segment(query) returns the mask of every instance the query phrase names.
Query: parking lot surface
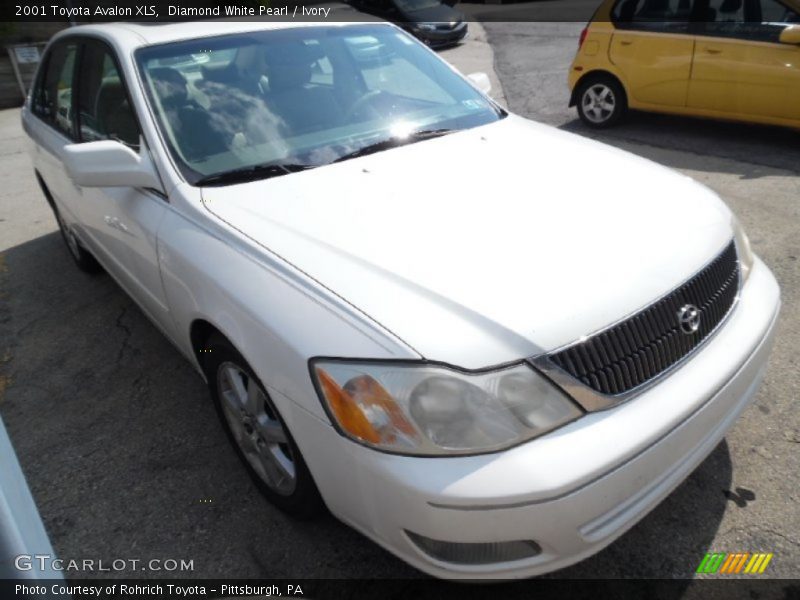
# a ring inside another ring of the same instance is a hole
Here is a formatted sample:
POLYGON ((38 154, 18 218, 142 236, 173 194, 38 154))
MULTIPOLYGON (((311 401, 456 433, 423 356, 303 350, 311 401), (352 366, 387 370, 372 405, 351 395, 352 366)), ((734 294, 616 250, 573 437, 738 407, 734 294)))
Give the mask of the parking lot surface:
MULTIPOLYGON (((85 276, 73 267, 32 174, 17 111, 3 111, 0 118, 0 278, 0 407, 57 553, 64 558, 121 558, 193 560, 193 572, 148 572, 147 576, 372 578, 417 578, 420 574, 330 516, 311 523, 292 521, 260 498, 225 437, 201 380, 110 278, 85 276)), ((741 217, 755 248, 782 284, 784 305, 776 345, 765 384, 756 401, 722 443, 686 482, 631 531, 601 554, 553 575, 560 577, 690 577, 705 552, 765 551, 775 553, 768 573, 775 577, 793 577, 800 571, 800 420, 797 409, 800 336, 800 177, 800 136, 797 132, 648 115, 636 115, 615 131, 590 136, 680 170, 717 190, 741 217)), ((584 135, 590 135, 567 106, 566 73, 581 25, 491 23, 486 26, 505 100, 514 112, 584 135)), ((467 45, 444 56, 468 71, 491 69, 490 49, 467 45)), ((76 573, 69 576, 143 575, 130 570, 113 573, 76 573)), ((546 193, 536 189, 536 164, 530 169, 531 193, 546 193)), ((614 192, 613 186, 597 188, 597 201, 614 192)))

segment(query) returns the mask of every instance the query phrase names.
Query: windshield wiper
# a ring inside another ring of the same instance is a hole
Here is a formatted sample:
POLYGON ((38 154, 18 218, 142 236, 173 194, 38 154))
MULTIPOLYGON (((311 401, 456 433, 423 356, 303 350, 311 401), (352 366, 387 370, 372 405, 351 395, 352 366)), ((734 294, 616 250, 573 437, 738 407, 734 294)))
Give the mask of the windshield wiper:
POLYGON ((281 164, 271 163, 269 164, 257 165, 239 168, 219 173, 208 175, 203 177, 194 183, 195 186, 207 186, 231 184, 271 178, 314 168, 317 165, 289 164, 281 164))
POLYGON ((335 163, 379 152, 396 147, 405 145, 433 138, 443 136, 458 130, 452 129, 443 128, 437 129, 420 130, 412 132, 406 136, 396 136, 388 138, 369 144, 342 156, 331 162, 335 163))

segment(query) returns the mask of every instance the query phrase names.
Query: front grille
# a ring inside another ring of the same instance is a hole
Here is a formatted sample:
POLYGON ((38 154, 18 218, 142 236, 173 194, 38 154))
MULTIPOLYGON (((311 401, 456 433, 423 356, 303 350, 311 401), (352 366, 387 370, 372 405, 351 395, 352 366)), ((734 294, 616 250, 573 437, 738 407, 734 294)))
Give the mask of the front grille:
POLYGON ((732 308, 738 292, 739 266, 734 242, 731 242, 721 254, 695 276, 660 300, 623 321, 578 343, 550 355, 550 361, 595 391, 608 395, 623 394, 649 381, 673 366, 702 343, 716 328, 732 308), (678 317, 680 311, 687 303, 699 308, 700 318, 699 329, 687 335, 681 328, 678 317))

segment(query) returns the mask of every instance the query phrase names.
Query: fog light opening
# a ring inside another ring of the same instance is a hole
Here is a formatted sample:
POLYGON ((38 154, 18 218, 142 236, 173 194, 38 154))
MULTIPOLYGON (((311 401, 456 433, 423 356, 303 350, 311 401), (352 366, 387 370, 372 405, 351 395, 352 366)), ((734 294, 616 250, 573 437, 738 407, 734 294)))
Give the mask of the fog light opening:
POLYGON ((517 561, 531 558, 540 554, 542 550, 538 544, 531 540, 521 540, 502 542, 468 543, 438 541, 406 530, 405 532, 409 539, 421 550, 426 554, 435 559, 444 562, 468 565, 479 565, 517 561))

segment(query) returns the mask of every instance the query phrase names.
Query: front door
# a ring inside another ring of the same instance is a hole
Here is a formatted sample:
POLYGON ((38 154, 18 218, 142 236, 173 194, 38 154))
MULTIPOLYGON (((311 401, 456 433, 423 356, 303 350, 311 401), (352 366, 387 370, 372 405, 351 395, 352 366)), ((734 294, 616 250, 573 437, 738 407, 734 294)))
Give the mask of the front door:
MULTIPOLYGON (((92 188, 80 188, 80 219, 84 226, 90 247, 97 257, 151 317, 170 334, 172 326, 161 281, 157 253, 157 238, 159 227, 167 209, 166 200, 157 191, 126 187, 92 188)), ((148 152, 128 96, 128 91, 113 50, 101 41, 92 39, 86 41, 77 82, 77 127, 80 142, 87 142, 111 139, 126 145, 138 153, 148 152)))
POLYGON ((702 0, 707 2, 708 21, 697 25, 698 34, 688 100, 689 107, 747 116, 800 120, 800 46, 785 44, 778 42, 780 34, 789 24, 800 23, 798 13, 777 0, 702 0))
POLYGON ((690 29, 694 0, 624 0, 615 6, 612 15, 615 27, 609 50, 609 59, 622 73, 630 97, 629 102, 634 106, 638 103, 677 107, 685 107, 695 39, 691 34, 690 29))

